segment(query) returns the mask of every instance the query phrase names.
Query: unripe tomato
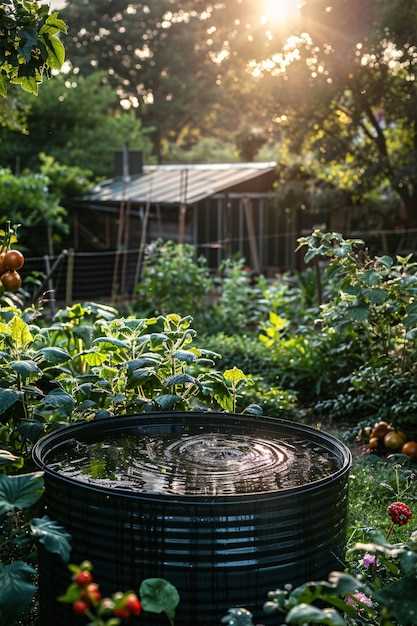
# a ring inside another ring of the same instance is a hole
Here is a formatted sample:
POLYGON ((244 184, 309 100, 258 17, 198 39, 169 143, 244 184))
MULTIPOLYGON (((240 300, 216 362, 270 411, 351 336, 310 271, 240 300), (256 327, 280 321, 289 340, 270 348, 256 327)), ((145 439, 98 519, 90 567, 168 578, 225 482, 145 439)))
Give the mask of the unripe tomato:
POLYGON ((415 460, 417 460, 417 442, 413 441, 410 441, 405 444, 402 449, 402 453, 405 454, 411 458, 415 460))
POLYGON ((399 450, 403 447, 406 440, 404 437, 404 435, 398 432, 394 431, 386 435, 384 439, 384 443, 385 447, 391 450, 399 450))
POLYGON ((4 287, 7 291, 11 291, 13 292, 18 291, 22 284, 21 276, 15 271, 8 271, 1 276, 1 281, 4 287))
POLYGON ((77 601, 73 604, 73 610, 75 614, 79 615, 83 615, 87 612, 88 608, 88 606, 84 601, 81 600, 77 601))
POLYGON ((5 255, 4 262, 5 268, 12 271, 21 269, 23 267, 25 260, 23 255, 20 251, 16 250, 9 250, 5 255))
POLYGON ((92 576, 90 572, 86 571, 81 571, 73 577, 74 582, 79 586, 84 587, 82 586, 90 585, 92 582, 92 576))

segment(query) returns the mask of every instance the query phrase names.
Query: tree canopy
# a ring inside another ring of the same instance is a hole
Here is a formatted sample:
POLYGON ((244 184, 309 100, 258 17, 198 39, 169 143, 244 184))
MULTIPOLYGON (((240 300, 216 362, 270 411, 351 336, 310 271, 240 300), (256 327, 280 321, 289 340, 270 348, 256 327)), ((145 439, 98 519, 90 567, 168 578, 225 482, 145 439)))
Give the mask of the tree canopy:
POLYGON ((51 70, 59 70, 63 65, 65 58, 65 48, 60 38, 61 34, 67 32, 66 24, 59 16, 58 12, 50 12, 49 6, 33 0, 4 0, 0 5, 0 96, 6 96, 9 84, 19 85, 24 90, 34 94, 38 94, 38 85, 51 75, 51 70))
POLYGON ((38 153, 44 152, 63 163, 90 170, 97 176, 110 176, 113 172, 114 151, 121 149, 127 141, 131 148, 139 148, 149 154, 151 145, 138 120, 132 112, 124 112, 120 109, 117 95, 100 73, 95 73, 86 77, 69 74, 62 74, 43 86, 37 98, 29 96, 20 98, 27 105, 26 120, 26 134, 8 129, 0 129, 0 139, 2 146, 2 163, 15 169, 17 159, 21 168, 30 168, 35 169, 39 166, 38 153))

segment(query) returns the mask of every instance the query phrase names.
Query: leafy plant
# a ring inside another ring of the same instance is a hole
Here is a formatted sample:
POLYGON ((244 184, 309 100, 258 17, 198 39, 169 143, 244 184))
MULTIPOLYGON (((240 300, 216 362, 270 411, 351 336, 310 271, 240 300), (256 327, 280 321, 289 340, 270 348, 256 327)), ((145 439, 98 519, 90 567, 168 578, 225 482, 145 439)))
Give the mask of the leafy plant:
POLYGON ((42 473, 11 475, 0 474, 0 526, 2 538, 0 544, 0 623, 14 624, 17 618, 29 608, 36 591, 36 586, 34 582, 36 572, 33 566, 35 561, 34 548, 37 543, 41 543, 45 549, 57 555, 65 561, 69 560, 70 550, 70 538, 63 528, 45 516, 38 518, 31 518, 31 510, 41 497, 44 487, 42 473))
POLYGON ((158 241, 147 249, 144 272, 142 279, 136 290, 138 300, 136 306, 137 310, 149 314, 168 314, 176 311, 185 316, 191 312, 197 317, 203 314, 208 299, 208 295, 213 285, 211 280, 207 263, 203 257, 196 259, 194 246, 158 241))
POLYGON ((52 70, 59 70, 65 61, 65 49, 60 39, 60 35, 67 32, 66 24, 59 16, 58 12, 50 12, 49 6, 37 1, 7 0, 0 5, 0 30, 1 34, 0 55, 0 96, 6 96, 8 84, 16 84, 26 91, 34 94, 38 94, 38 85, 46 78, 50 76, 52 70))
POLYGON ((122 620, 141 616, 142 611, 157 614, 165 613, 171 624, 174 624, 175 613, 180 600, 178 592, 174 586, 164 579, 148 579, 143 581, 140 586, 139 593, 140 600, 134 592, 130 591, 125 593, 119 592, 114 593, 111 598, 102 598, 99 585, 94 582, 92 571, 93 567, 90 562, 86 561, 79 566, 70 565, 69 569, 72 574, 72 583, 68 588, 65 594, 58 599, 63 603, 72 605, 74 614, 85 616, 89 619, 89 626, 118 626, 122 620))

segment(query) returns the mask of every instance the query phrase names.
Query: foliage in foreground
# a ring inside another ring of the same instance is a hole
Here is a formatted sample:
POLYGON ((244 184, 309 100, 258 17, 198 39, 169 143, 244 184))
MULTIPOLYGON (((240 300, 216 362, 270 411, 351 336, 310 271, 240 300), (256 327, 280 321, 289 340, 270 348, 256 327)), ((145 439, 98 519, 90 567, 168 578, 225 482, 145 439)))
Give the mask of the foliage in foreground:
POLYGON ((2 34, 2 42, 0 48, 0 96, 7 96, 8 84, 15 84, 33 94, 38 94, 38 86, 45 78, 49 78, 52 70, 59 70, 65 61, 65 50, 60 38, 61 33, 67 33, 67 27, 64 21, 59 18, 58 12, 50 12, 49 6, 37 1, 9 0, 0 4, 0 30, 2 34))
POLYGON ((64 595, 59 598, 60 602, 71 605, 73 612, 77 615, 84 616, 89 619, 89 626, 118 626, 124 620, 139 617, 143 611, 156 614, 164 613, 173 626, 177 606, 180 600, 179 595, 175 587, 166 580, 157 578, 147 579, 140 584, 139 597, 131 591, 125 593, 119 592, 114 593, 111 598, 103 598, 98 584, 94 582, 92 571, 93 567, 90 562, 86 561, 79 566, 70 565, 69 569, 73 575, 71 584, 64 595))
MULTIPOLYGON (((15 620, 29 608, 37 588, 34 582, 36 573, 36 543, 41 543, 46 550, 57 555, 64 561, 68 561, 70 553, 70 537, 62 527, 45 515, 41 517, 32 517, 32 509, 40 501, 44 488, 42 473, 22 474, 7 476, 0 472, 0 529, 1 533, 0 552, 0 624, 14 624, 15 620)), ((0 450, 0 466, 7 467, 20 466, 19 459, 8 451, 0 450)))
MULTIPOLYGON (((417 497, 414 490, 415 476, 411 464, 396 464, 395 458, 390 465, 374 458, 370 461, 356 461, 351 479, 350 500, 350 524, 346 572, 333 572, 328 581, 309 582, 295 589, 290 586, 270 592, 264 610, 276 624, 293 624, 303 626, 314 624, 333 626, 410 626, 414 624, 417 611, 417 600, 415 592, 417 581, 417 531, 410 534, 409 525, 415 518, 417 497)), ((231 609, 222 622, 227 626, 253 626, 252 616, 246 609, 231 609)))

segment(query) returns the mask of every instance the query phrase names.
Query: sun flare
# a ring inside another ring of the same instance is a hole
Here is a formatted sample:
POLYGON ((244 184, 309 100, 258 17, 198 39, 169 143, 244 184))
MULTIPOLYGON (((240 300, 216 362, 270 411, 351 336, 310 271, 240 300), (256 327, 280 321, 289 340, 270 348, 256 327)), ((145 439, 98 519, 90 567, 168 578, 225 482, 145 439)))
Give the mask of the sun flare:
POLYGON ((299 0, 265 0, 264 17, 265 21, 285 22, 296 17, 299 13, 299 0))

